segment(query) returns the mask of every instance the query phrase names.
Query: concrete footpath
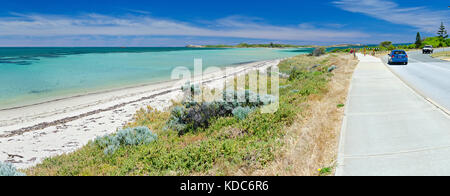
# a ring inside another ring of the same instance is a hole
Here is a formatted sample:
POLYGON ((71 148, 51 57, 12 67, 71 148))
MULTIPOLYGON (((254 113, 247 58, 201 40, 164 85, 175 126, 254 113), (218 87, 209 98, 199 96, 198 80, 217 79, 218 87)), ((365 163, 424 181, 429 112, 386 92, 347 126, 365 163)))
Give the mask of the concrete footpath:
POLYGON ((336 176, 386 176, 398 175, 405 176, 418 175, 422 176, 435 175, 450 175, 450 117, 416 93, 400 80, 377 57, 358 55, 360 62, 354 73, 345 113, 339 150, 338 163, 336 176))

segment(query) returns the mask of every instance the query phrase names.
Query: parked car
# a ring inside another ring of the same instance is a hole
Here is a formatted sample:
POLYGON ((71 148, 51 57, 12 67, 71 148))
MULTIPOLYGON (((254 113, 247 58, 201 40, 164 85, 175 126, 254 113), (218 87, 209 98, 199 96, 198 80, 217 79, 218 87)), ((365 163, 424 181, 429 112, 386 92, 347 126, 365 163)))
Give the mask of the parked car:
POLYGON ((388 64, 390 65, 395 63, 407 65, 408 63, 408 56, 406 52, 407 51, 401 50, 394 50, 389 54, 388 64))
POLYGON ((434 51, 433 46, 429 45, 425 45, 427 46, 424 46, 423 50, 423 54, 432 54, 434 51))

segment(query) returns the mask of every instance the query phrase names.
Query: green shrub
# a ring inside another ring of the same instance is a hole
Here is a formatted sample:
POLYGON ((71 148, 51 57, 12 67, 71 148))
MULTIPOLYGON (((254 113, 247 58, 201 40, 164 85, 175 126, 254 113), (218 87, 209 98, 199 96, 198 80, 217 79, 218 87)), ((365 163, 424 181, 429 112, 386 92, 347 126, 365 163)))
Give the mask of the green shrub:
POLYGON ((157 135, 153 133, 146 127, 138 127, 134 128, 130 128, 118 131, 115 135, 109 135, 97 138, 94 143, 103 149, 105 155, 112 154, 121 146, 138 145, 145 145, 151 143, 157 139, 157 135))
POLYGON ((381 42, 380 45, 381 46, 385 48, 388 48, 392 46, 392 42, 390 41, 383 41, 385 42, 381 42))
POLYGON ((277 101, 276 97, 269 95, 260 95, 248 90, 242 90, 238 91, 232 90, 228 90, 224 92, 223 91, 222 100, 211 102, 196 102, 190 99, 188 99, 182 102, 182 106, 176 107, 172 110, 171 115, 167 123, 167 128, 178 132, 179 135, 183 135, 188 132, 195 131, 200 128, 208 128, 210 124, 210 120, 217 117, 224 117, 233 115, 234 108, 245 107, 253 108, 271 104, 277 101))
POLYGON ((233 116, 239 120, 243 120, 247 118, 248 115, 254 111, 254 109, 249 107, 239 107, 235 108, 232 112, 233 116))
POLYGON ((422 47, 425 45, 431 45, 435 48, 442 47, 447 47, 450 39, 445 39, 438 37, 430 37, 426 38, 423 42, 422 47))
POLYGON ((289 73, 290 77, 289 76, 289 81, 292 81, 298 78, 300 78, 300 76, 304 74, 304 71, 302 71, 295 67, 293 67, 290 71, 289 73))
POLYGON ((24 176, 26 175, 22 173, 17 171, 15 167, 12 164, 8 163, 4 163, 0 162, 0 176, 24 176))
POLYGON ((191 84, 191 82, 187 82, 186 84, 181 87, 181 89, 185 94, 186 95, 190 96, 188 97, 193 97, 194 95, 198 95, 202 92, 199 85, 197 84, 191 84))
POLYGON ((412 45, 408 45, 407 48, 410 49, 414 49, 419 47, 415 44, 410 44, 412 45))
POLYGON ((326 48, 322 47, 318 48, 315 48, 312 53, 311 55, 314 56, 320 56, 326 54, 326 48))

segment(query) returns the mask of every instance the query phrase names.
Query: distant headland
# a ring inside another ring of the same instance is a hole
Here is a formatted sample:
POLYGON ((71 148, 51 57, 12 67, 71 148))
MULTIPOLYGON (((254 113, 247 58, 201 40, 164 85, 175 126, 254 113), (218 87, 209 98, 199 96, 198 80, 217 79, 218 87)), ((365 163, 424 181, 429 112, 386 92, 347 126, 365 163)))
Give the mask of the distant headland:
MULTIPOLYGON (((257 44, 239 43, 241 44, 233 45, 226 45, 222 44, 218 45, 188 45, 185 47, 192 48, 312 48, 323 47, 325 46, 312 45, 302 45, 282 44, 273 43, 265 44, 257 44)), ((324 47, 347 47, 358 46, 362 46, 362 44, 339 44, 335 45, 326 46, 324 47)))

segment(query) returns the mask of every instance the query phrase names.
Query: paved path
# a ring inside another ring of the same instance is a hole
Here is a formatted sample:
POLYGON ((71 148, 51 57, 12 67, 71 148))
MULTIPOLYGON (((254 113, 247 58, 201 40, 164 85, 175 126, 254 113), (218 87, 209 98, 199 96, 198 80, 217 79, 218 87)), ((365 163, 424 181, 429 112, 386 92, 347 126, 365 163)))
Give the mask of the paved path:
MULTIPOLYGON (((422 54, 421 51, 416 51, 412 52, 408 52, 410 62, 408 66, 400 65, 390 65, 389 67, 400 77, 406 82, 417 90, 422 94, 431 99, 444 108, 448 111, 450 111, 450 62, 434 58, 427 54, 422 54)), ((435 49, 436 52, 442 51, 444 49, 435 49)), ((383 58, 386 63, 387 60, 387 56, 383 58)), ((450 51, 450 47, 444 50, 450 51)))
POLYGON ((379 59, 371 56, 366 57, 359 55, 361 61, 355 72, 350 91, 344 120, 336 175, 354 176, 365 175, 450 175, 450 117, 417 94, 392 73, 379 59))

